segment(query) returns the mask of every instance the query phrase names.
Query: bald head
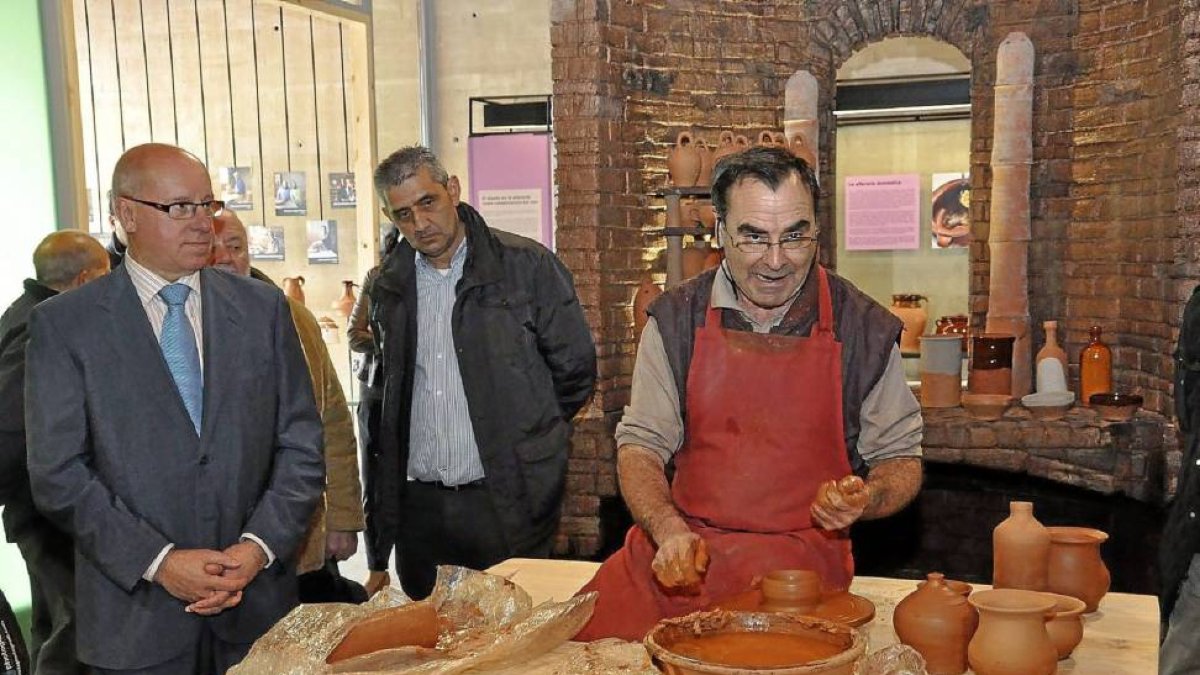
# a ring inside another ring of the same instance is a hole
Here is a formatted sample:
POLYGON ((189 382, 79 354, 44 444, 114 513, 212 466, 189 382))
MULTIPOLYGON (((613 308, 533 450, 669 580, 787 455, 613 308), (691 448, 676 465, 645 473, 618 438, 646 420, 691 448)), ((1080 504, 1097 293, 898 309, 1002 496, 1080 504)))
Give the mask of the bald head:
POLYGON ((84 233, 72 230, 65 230, 52 233, 44 238, 34 250, 33 260, 37 282, 61 292, 74 288, 109 272, 109 260, 107 252, 95 239, 84 233))
POLYGON ((250 264, 248 248, 248 239, 246 230, 236 213, 229 209, 214 217, 215 237, 211 265, 238 275, 245 276, 250 276, 250 264))
POLYGON ((130 148, 118 160, 113 171, 111 190, 112 197, 137 196, 145 190, 148 182, 153 182, 155 175, 165 171, 171 171, 189 167, 207 173, 204 164, 194 155, 176 146, 158 143, 147 143, 130 148))

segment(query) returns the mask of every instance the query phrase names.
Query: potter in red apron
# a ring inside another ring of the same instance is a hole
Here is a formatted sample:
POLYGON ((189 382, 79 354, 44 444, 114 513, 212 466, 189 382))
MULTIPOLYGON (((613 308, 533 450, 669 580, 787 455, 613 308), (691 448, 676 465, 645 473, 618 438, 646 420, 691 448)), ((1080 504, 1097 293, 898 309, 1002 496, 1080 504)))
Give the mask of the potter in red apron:
POLYGON ((809 338, 722 330, 719 311, 709 306, 703 327, 698 328, 687 383, 687 424, 685 445, 676 455, 672 499, 691 529, 705 539, 711 559, 698 594, 669 593, 658 583, 650 567, 657 549, 647 534, 636 524, 628 533, 624 547, 605 562, 595 576, 580 592, 600 592, 592 619, 574 639, 583 641, 609 637, 639 640, 662 618, 687 614, 749 589, 753 579, 775 569, 816 569, 827 589, 848 588, 854 572, 849 539, 843 532, 829 532, 812 525, 809 509, 821 482, 850 474, 844 439, 842 407, 841 346, 834 338, 831 300, 824 268, 816 266, 819 289, 819 319, 809 338))

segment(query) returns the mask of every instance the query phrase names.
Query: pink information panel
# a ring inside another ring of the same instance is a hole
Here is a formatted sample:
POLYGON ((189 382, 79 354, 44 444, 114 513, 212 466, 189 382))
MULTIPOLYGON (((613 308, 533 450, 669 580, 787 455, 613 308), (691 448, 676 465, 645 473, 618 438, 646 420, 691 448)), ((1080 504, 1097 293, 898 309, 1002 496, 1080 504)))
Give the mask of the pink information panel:
POLYGON ((887 250, 919 248, 920 222, 920 178, 917 173, 873 176, 853 176, 845 178, 845 215, 844 219, 845 249, 850 250, 887 250))
POLYGON ((551 138, 549 133, 515 133, 473 136, 468 139, 469 184, 470 202, 478 210, 490 226, 534 239, 553 249, 553 205, 551 181, 551 138))

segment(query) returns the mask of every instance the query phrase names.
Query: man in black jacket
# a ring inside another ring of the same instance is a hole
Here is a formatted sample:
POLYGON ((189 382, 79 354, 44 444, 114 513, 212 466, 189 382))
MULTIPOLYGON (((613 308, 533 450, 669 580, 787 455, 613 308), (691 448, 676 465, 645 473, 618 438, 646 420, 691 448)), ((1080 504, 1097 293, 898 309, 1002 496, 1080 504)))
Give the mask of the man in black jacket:
POLYGON ((3 521, 8 541, 17 544, 25 561, 30 579, 32 602, 30 658, 35 672, 41 675, 84 672, 83 666, 76 661, 74 622, 74 550, 72 540, 38 513, 33 504, 27 467, 24 413, 25 359, 30 311, 40 302, 105 274, 109 271, 109 260, 104 247, 85 233, 71 229, 49 234, 36 248, 33 256, 36 278, 24 281, 25 292, 0 318, 0 483, 0 502, 3 506, 3 521))
POLYGON ((370 327, 382 358, 384 401, 377 452, 368 458, 368 513, 375 560, 386 560, 392 544, 397 545, 399 574, 404 591, 415 598, 424 598, 432 588, 439 563, 482 569, 511 556, 544 557, 550 555, 558 524, 566 478, 571 420, 592 394, 596 373, 595 347, 569 272, 551 252, 533 240, 489 228, 477 211, 460 201, 460 186, 427 148, 410 146, 390 155, 376 170, 374 180, 385 214, 405 238, 383 262, 370 292, 370 327))

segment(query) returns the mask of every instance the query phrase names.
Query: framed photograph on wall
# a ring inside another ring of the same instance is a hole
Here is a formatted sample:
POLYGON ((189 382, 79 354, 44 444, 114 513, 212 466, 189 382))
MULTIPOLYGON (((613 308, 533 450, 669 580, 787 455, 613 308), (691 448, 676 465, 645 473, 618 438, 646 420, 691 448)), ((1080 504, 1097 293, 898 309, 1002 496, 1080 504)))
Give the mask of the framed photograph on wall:
POLYGON ((220 199, 226 202, 226 207, 235 211, 253 210, 253 198, 251 180, 251 167, 218 167, 218 182, 220 189, 220 199))
POLYGON ((959 248, 966 248, 971 241, 970 198, 970 184, 968 172, 931 174, 931 246, 936 249, 959 248))
POLYGON ((329 190, 332 208, 355 208, 357 204, 355 174, 351 173, 330 173, 329 178, 329 190))
POLYGON ((282 227, 265 227, 261 225, 250 225, 248 229, 248 249, 252 260, 273 261, 283 261, 285 257, 285 235, 282 227))
POLYGON ((307 194, 306 187, 306 177, 304 172, 275 172, 274 177, 274 184, 275 194, 274 198, 275 214, 279 216, 302 216, 307 214, 306 203, 307 194))
POLYGON ((307 225, 307 259, 310 264, 335 264, 339 262, 338 251, 337 220, 308 220, 307 225))

